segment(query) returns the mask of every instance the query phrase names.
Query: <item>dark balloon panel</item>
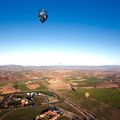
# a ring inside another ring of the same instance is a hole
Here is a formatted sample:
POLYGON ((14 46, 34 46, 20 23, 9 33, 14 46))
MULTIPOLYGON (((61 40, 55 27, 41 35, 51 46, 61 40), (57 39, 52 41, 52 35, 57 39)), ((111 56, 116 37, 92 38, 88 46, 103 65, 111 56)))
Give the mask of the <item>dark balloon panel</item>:
POLYGON ((39 15, 38 17, 41 22, 42 23, 43 23, 47 20, 48 16, 47 10, 46 12, 43 8, 43 10, 40 10, 39 15))

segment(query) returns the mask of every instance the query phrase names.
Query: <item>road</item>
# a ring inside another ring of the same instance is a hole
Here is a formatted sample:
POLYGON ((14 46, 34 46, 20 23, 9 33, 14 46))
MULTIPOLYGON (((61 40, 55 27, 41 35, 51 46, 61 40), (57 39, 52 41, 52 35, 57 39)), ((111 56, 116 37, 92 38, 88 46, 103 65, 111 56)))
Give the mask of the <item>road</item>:
POLYGON ((67 104, 73 108, 79 113, 80 117, 82 117, 83 120, 97 120, 93 115, 84 110, 85 109, 79 108, 81 107, 72 102, 67 98, 60 92, 55 90, 51 90, 52 92, 63 99, 66 104, 67 104))

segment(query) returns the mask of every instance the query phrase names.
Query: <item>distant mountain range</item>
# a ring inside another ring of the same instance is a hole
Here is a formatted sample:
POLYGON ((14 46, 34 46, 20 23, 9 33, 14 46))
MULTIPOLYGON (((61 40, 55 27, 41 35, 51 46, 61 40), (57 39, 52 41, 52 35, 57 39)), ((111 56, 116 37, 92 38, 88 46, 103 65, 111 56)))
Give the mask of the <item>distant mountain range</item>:
POLYGON ((120 65, 111 65, 97 66, 63 66, 57 65, 59 66, 55 65, 57 66, 28 66, 14 65, 1 65, 0 68, 0 70, 45 70, 49 69, 47 70, 51 69, 55 70, 53 69, 66 69, 81 70, 120 70, 120 65))

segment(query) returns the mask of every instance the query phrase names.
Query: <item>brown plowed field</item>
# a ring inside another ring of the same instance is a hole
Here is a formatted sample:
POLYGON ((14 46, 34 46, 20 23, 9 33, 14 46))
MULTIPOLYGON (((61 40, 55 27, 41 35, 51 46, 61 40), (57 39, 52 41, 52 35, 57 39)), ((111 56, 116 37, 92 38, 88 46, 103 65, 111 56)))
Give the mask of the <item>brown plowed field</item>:
POLYGON ((49 87, 52 89, 57 89, 55 90, 64 89, 71 89, 70 85, 67 83, 61 80, 58 80, 53 79, 49 80, 49 85, 50 83, 49 87))
POLYGON ((40 87, 41 86, 37 83, 32 83, 25 85, 28 87, 26 88, 32 89, 36 89, 40 87))
POLYGON ((2 92, 3 90, 2 94, 8 94, 17 92, 17 90, 13 87, 9 85, 4 86, 2 88, 2 92))

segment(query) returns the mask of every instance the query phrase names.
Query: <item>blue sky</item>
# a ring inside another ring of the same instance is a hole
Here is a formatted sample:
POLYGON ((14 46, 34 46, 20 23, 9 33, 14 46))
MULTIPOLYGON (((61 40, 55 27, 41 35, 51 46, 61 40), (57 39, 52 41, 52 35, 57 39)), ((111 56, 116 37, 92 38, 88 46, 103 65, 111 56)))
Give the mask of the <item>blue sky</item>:
POLYGON ((9 64, 32 65, 57 65, 61 64, 66 65, 120 65, 120 6, 120 0, 49 0, 19 0, 21 1, 15 0, 0 0, 0 64, 9 64), (49 17, 47 21, 42 25, 38 19, 38 11, 41 9, 45 9, 49 12, 49 17))

